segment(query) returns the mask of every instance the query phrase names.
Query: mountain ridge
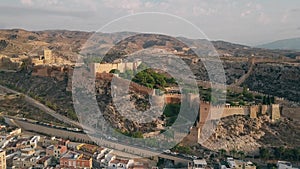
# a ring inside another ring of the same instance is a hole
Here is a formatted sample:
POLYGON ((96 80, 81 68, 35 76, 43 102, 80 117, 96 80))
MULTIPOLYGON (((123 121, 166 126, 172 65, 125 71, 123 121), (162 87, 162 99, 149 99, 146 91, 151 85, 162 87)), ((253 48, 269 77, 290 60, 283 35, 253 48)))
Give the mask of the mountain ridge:
POLYGON ((291 38, 278 40, 268 43, 262 44, 255 47, 270 49, 276 49, 291 50, 300 51, 300 37, 294 37, 296 38, 291 38))

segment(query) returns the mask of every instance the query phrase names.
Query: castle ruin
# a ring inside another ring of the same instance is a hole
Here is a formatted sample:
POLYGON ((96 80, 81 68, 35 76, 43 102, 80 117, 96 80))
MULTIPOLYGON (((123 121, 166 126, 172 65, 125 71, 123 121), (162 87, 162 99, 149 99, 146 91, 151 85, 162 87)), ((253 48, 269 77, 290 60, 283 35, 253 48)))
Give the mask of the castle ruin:
POLYGON ((52 51, 48 49, 44 49, 42 54, 36 55, 38 56, 33 56, 31 59, 31 63, 34 65, 40 65, 49 64, 53 62, 53 60, 52 51))
POLYGON ((113 70, 118 70, 121 72, 119 73, 123 73, 127 70, 133 70, 131 71, 137 70, 138 66, 142 63, 141 61, 127 62, 122 62, 122 61, 119 63, 92 63, 90 66, 90 70, 96 75, 98 73, 108 73, 113 70))

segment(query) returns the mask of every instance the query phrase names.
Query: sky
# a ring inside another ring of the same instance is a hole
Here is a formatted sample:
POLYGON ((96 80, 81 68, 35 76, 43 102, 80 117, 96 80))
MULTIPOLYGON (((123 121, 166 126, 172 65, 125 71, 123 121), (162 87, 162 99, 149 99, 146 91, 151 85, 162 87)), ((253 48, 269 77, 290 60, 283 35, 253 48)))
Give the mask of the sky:
MULTIPOLYGON (((256 45, 283 39, 300 37, 300 0, 199 0, 2 0, 0 6, 0 29, 5 29, 20 28, 28 30, 39 30, 60 29, 90 31, 96 31, 108 23, 118 18, 143 12, 160 12, 183 18, 198 27, 206 36, 209 40, 223 40, 231 42, 249 45, 256 45)), ((167 29, 172 30, 171 26, 167 29)), ((175 33, 174 36, 179 36, 175 33)))

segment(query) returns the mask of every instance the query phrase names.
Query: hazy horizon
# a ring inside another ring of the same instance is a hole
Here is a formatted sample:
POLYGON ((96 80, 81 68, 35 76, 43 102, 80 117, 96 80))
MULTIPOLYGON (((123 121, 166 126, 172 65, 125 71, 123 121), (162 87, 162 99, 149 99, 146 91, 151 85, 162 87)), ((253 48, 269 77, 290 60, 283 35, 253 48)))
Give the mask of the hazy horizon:
POLYGON ((201 1, 193 0, 188 2, 180 0, 157 0, 153 1, 145 0, 134 0, 130 1, 126 0, 121 1, 109 0, 96 1, 92 0, 81 1, 77 0, 73 1, 69 0, 44 0, 14 0, 10 1, 6 0, 0 5, 1 13, 0 29, 8 29, 19 28, 27 30, 59 30, 96 31, 103 26, 111 21, 128 15, 146 12, 157 12, 171 14, 183 18, 192 23, 202 30, 207 37, 212 40, 222 40, 235 43, 254 46, 279 40, 300 37, 300 26, 298 21, 298 17, 300 13, 300 1, 292 0, 287 2, 278 0, 272 1, 261 1, 257 0, 253 1, 248 0, 242 1, 215 0, 211 1, 201 1))

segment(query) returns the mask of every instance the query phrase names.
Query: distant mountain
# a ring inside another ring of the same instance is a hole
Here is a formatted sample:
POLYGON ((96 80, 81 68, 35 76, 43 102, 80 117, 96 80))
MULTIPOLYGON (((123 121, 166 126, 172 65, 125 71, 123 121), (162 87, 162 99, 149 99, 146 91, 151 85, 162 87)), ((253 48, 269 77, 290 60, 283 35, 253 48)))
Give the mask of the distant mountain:
POLYGON ((293 50, 300 51, 300 36, 299 38, 295 38, 280 40, 265 44, 263 44, 256 47, 262 48, 271 49, 278 49, 293 50))

